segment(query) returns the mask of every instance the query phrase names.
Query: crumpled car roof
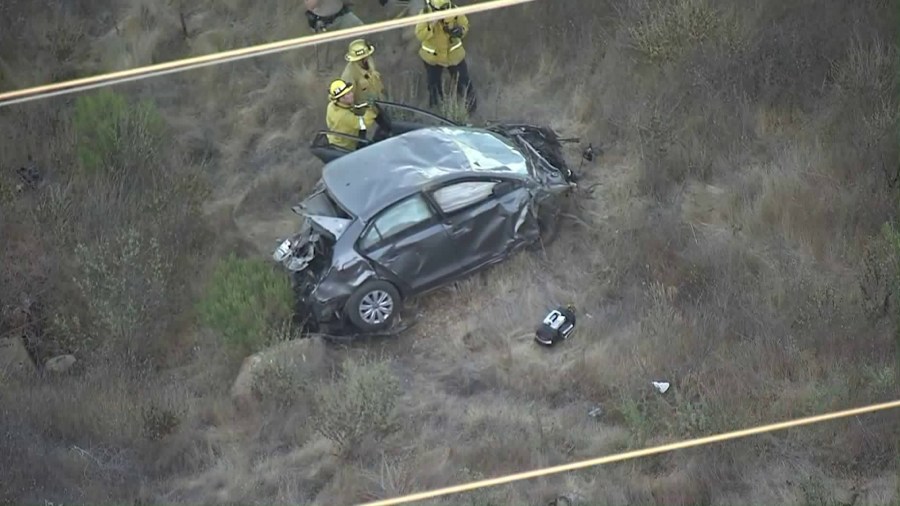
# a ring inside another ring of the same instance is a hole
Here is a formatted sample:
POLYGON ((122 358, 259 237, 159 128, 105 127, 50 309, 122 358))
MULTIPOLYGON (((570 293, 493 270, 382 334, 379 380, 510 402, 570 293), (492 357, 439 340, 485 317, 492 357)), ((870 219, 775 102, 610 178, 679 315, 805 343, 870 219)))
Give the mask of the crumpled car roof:
POLYGON ((455 174, 470 173, 510 173, 528 175, 528 165, 522 154, 502 137, 482 129, 463 127, 429 127, 411 131, 376 143, 333 160, 323 168, 323 179, 331 195, 346 211, 365 220, 395 201, 420 190, 430 182, 455 174))

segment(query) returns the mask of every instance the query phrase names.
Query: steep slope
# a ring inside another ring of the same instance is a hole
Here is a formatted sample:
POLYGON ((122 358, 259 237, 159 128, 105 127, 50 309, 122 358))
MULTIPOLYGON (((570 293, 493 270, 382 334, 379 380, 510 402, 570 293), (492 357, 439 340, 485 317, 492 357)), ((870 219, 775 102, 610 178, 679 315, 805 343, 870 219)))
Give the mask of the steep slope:
MULTIPOLYGON (((344 376, 282 369, 264 385, 261 404, 249 412, 234 408, 228 390, 244 356, 228 350, 220 336, 198 324, 188 303, 171 306, 171 325, 128 334, 143 361, 121 362, 85 292, 66 280, 91 274, 51 246, 43 259, 29 253, 54 242, 40 231, 52 217, 71 213, 72 243, 93 244, 115 214, 87 208, 92 186, 73 192, 66 179, 77 157, 77 130, 66 118, 66 100, 1 113, 3 134, 20 136, 0 156, 3 166, 16 167, 31 154, 48 172, 49 188, 26 196, 1 192, 0 231, 5 238, 2 304, 14 306, 20 291, 46 286, 50 320, 80 318, 84 327, 58 325, 45 332, 43 347, 74 352, 85 365, 73 378, 4 382, 0 416, 10 436, 0 442, 0 468, 5 500, 290 503, 349 503, 896 397, 897 381, 896 231, 881 228, 896 219, 896 8, 886 1, 727 2, 723 0, 608 1, 566 0, 473 16, 468 61, 481 104, 475 122, 498 118, 548 124, 606 149, 603 157, 584 167, 586 192, 555 244, 543 253, 522 255, 479 276, 421 299, 409 310, 422 322, 398 339, 329 348, 328 356, 344 366, 344 376), (530 338, 533 326, 550 306, 570 300, 581 314, 577 338, 556 350, 537 348, 530 338), (345 451, 316 427, 346 425, 348 419, 371 423, 345 451), (395 416, 378 431, 374 412, 389 407, 395 416), (47 214, 58 193, 70 196, 64 211, 47 214), (672 382, 672 390, 661 396, 649 383, 660 378, 672 382), (370 404, 351 403, 363 389, 370 404)), ((171 157, 150 165, 161 174, 200 173, 209 184, 202 194, 205 235, 186 226, 199 218, 165 214, 199 244, 175 241, 157 228, 148 229, 179 261, 171 276, 189 284, 161 283, 161 298, 201 299, 212 267, 231 250, 266 259, 276 238, 293 227, 289 207, 317 179, 320 165, 304 147, 323 121, 327 84, 342 68, 343 43, 120 87, 124 96, 152 98, 174 134, 171 157)), ((861 503, 890 505, 898 496, 896 415, 886 414, 530 482, 460 498, 475 504, 542 504, 562 494, 587 504, 861 503)), ((292 36, 305 30, 300 2, 199 2, 184 7, 186 38, 177 5, 123 1, 73 7, 65 23, 20 1, 2 8, 44 22, 1 32, 0 69, 18 86, 56 77, 68 66, 86 70, 110 69, 292 36), (86 20, 84 34, 71 35, 72 19, 86 20), (69 48, 51 55, 38 38, 69 48)), ((394 97, 422 104, 424 81, 415 42, 394 33, 376 37, 378 61, 394 97)), ((161 189, 141 179, 126 204, 161 189)), ((384 12, 374 2, 357 7, 363 19, 380 19, 384 12)))

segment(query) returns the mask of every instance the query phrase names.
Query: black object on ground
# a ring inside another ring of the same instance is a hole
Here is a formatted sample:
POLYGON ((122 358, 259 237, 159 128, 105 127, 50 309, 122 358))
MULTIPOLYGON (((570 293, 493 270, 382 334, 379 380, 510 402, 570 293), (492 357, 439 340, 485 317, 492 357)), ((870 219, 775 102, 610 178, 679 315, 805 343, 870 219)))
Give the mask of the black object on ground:
POLYGON ((575 328, 575 308, 570 305, 565 307, 560 306, 547 314, 536 330, 535 339, 538 343, 547 346, 551 346, 559 342, 567 339, 571 335, 575 328))

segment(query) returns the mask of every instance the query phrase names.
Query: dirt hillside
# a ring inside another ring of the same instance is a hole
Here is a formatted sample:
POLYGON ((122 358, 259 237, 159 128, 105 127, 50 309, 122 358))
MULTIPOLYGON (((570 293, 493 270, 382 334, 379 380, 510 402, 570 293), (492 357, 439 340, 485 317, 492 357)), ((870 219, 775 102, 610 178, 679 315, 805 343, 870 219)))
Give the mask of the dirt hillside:
MULTIPOLYGON (((290 209, 320 177, 322 164, 306 149, 314 132, 324 127, 327 86, 343 70, 343 42, 0 109, 0 337, 17 367, 0 364, 0 504, 348 504, 900 397, 900 231, 898 227, 898 4, 884 0, 731 1, 727 0, 538 0, 530 4, 472 16, 465 49, 480 108, 467 120, 475 124, 496 120, 544 124, 582 141, 566 154, 585 179, 556 242, 407 304, 404 316, 418 324, 395 338, 341 345, 300 338, 289 324, 290 293, 285 274, 269 261, 273 246, 298 225, 290 209), (579 310, 577 335, 556 349, 539 348, 532 339, 534 327, 551 307, 569 302, 579 310), (236 378, 252 354, 262 352, 258 376, 236 378), (579 150, 590 143, 603 154, 583 162, 579 150), (671 382, 665 395, 653 389, 651 381, 671 382)), ((424 504, 545 504, 564 495, 573 505, 892 504, 900 503, 900 417, 890 412, 510 485, 424 504)), ((309 34, 300 1, 7 0, 0 5, 0 91, 309 34)), ((372 37, 391 99, 425 106, 425 73, 410 29, 372 37)), ((392 6, 356 0, 355 11, 366 21, 384 20, 392 6)), ((461 114, 451 101, 441 113, 461 114)))

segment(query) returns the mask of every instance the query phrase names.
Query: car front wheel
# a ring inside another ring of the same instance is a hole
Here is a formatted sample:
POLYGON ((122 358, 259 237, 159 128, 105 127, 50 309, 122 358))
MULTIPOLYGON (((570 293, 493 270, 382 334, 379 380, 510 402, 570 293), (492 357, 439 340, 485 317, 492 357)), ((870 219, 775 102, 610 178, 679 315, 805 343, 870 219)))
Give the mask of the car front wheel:
POLYGON ((381 280, 373 280, 365 283, 353 293, 346 303, 345 312, 352 324, 362 332, 376 332, 389 328, 402 307, 402 302, 398 291, 391 283, 381 280))

